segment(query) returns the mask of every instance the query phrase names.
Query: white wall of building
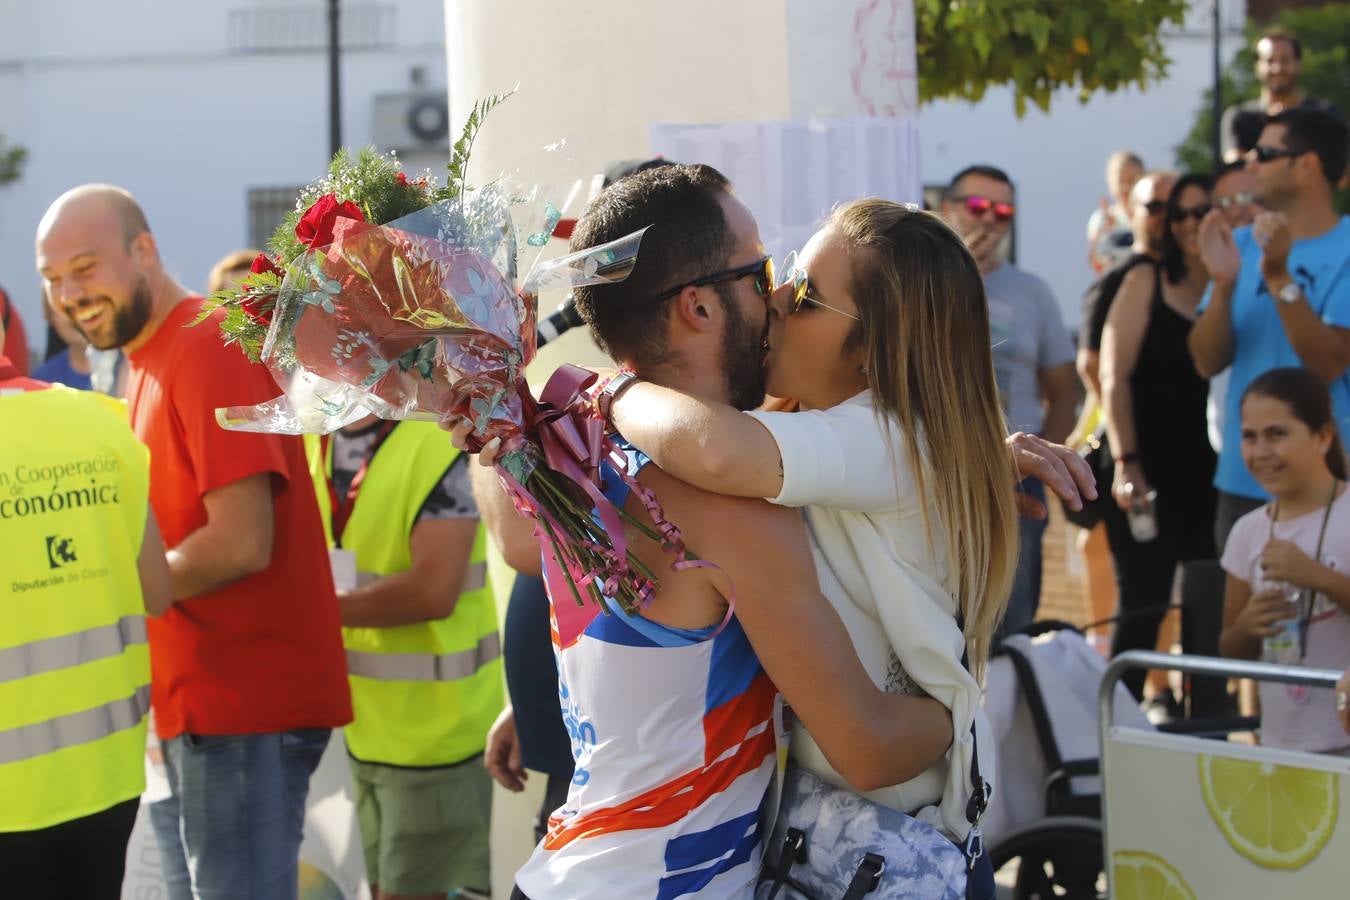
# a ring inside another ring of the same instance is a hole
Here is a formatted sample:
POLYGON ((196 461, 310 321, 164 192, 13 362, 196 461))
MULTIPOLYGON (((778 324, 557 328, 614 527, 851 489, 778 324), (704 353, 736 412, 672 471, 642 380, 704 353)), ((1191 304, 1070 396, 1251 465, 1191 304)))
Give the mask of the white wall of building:
POLYGON ((495 172, 525 163, 540 181, 599 172, 616 159, 649 157, 650 125, 654 121, 717 122, 788 117, 789 105, 785 0, 686 0, 678 4, 645 4, 624 0, 524 0, 514 3, 491 3, 480 0, 445 0, 446 38, 451 60, 449 105, 453 122, 462 122, 477 99, 518 87, 517 94, 496 111, 475 145, 474 172, 495 172), (543 160, 534 152, 538 147, 565 137, 566 152, 543 160), (472 47, 472 52, 454 53, 456 46, 472 47))
MULTIPOLYGON (((0 189, 0 280, 26 318, 32 343, 41 343, 40 285, 33 268, 33 234, 42 213, 59 193, 82 182, 107 181, 127 187, 142 202, 169 270, 191 289, 201 290, 211 265, 224 254, 247 244, 248 188, 298 186, 322 174, 328 157, 327 64, 323 50, 232 53, 229 38, 230 13, 262 10, 274 15, 325 9, 321 0, 198 0, 188 3, 165 0, 62 0, 58 2, 0 1, 0 132, 31 152, 22 180, 0 189)), ((342 62, 343 142, 356 145, 372 141, 374 95, 408 91, 412 67, 423 69, 426 89, 443 91, 447 81, 440 0, 405 0, 384 4, 344 1, 354 18, 386 7, 382 48, 346 50, 342 62)), ((426 164, 443 165, 443 152, 426 164)), ((369 45, 372 35, 350 36, 369 45)))

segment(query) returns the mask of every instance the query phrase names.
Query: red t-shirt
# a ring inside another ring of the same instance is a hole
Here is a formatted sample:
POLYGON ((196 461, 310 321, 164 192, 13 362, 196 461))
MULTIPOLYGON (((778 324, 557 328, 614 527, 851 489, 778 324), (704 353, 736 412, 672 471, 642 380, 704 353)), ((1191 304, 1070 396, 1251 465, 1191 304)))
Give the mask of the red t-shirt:
POLYGON ((19 370, 4 353, 0 351, 0 392, 24 392, 49 388, 50 384, 32 379, 22 375, 19 370))
POLYGON ((167 548, 175 547, 207 521, 202 495, 256 473, 272 473, 274 532, 271 565, 265 571, 233 582, 214 592, 176 603, 163 617, 149 620, 153 704, 158 735, 262 733, 305 727, 336 727, 352 720, 339 614, 324 535, 300 437, 227 431, 216 424, 216 407, 257 404, 280 394, 269 372, 220 340, 216 316, 196 327, 186 327, 199 313, 201 299, 193 297, 175 307, 146 345, 130 355, 126 391, 133 430, 150 449, 150 499, 167 548))
POLYGON ((30 356, 23 322, 8 295, 0 288, 0 323, 3 323, 4 339, 0 344, 0 355, 7 357, 10 363, 22 375, 26 375, 30 370, 30 356))

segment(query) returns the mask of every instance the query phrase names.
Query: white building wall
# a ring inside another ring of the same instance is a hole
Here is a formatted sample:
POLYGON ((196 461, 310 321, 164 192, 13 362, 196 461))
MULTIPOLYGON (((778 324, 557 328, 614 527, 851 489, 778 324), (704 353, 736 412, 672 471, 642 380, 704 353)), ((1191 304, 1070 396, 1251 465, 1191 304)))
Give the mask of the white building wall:
MULTIPOLYGON (((33 267, 33 234, 42 213, 59 193, 82 182, 107 181, 129 188, 143 204, 169 270, 191 289, 202 290, 209 268, 225 253, 247 245, 249 188, 300 185, 322 174, 328 155, 327 59, 323 50, 232 53, 227 37, 231 11, 325 9, 321 0, 195 0, 189 3, 166 0, 62 0, 58 2, 0 1, 0 133, 30 150, 22 180, 0 189, 0 280, 26 319, 31 342, 41 344, 40 284, 33 267)), ((444 91, 446 62, 440 0, 405 0, 381 4, 344 1, 344 8, 382 6, 392 9, 387 48, 345 50, 342 63, 343 142, 357 146, 372 140, 373 95, 408 91, 412 67, 423 69, 426 89, 444 91)), ((444 151, 427 160, 408 160, 423 165, 443 165, 444 151)))
POLYGON ((446 0, 446 40, 451 62, 450 108, 453 122, 462 122, 476 100, 517 87, 517 95, 495 111, 475 145, 473 170, 479 174, 512 169, 524 163, 539 181, 589 176, 615 160, 650 156, 650 124, 657 121, 703 123, 789 117, 788 34, 785 0, 685 0, 677 4, 606 0, 520 0, 514 3, 446 0), (564 152, 543 158, 536 149, 565 137, 564 152))

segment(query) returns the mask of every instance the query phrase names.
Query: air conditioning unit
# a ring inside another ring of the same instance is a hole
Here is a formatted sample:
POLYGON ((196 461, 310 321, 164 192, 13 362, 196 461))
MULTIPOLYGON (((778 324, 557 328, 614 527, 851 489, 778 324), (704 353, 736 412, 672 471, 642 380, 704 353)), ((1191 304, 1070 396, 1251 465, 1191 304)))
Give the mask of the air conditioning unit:
POLYGON ((381 149, 409 153, 432 151, 443 153, 448 149, 449 124, 447 95, 443 92, 421 92, 379 95, 374 98, 373 143, 381 149))

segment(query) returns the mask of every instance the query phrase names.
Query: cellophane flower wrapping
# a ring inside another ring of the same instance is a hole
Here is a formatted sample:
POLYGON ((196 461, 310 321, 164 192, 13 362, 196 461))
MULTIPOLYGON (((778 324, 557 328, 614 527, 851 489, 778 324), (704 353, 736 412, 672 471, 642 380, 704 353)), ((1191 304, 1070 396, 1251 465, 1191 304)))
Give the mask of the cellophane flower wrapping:
POLYGON ((325 193, 307 208, 294 229, 306 248, 283 266, 262 256, 239 292, 213 298, 214 308, 226 307, 221 335, 267 366, 282 392, 276 399, 256 406, 218 409, 217 420, 228 429, 288 434, 328 433, 373 414, 392 420, 471 421, 474 441, 504 440, 497 468, 520 513, 533 517, 561 633, 568 642, 611 600, 634 611, 655 591, 656 576, 628 550, 622 523, 627 522, 674 551, 680 564, 690 564, 655 502, 627 473, 585 391, 595 375, 566 366, 566 391, 541 404, 531 396, 523 374, 536 349, 536 298, 542 291, 621 281, 633 269, 643 232, 533 266, 517 288, 521 257, 538 255, 562 214, 544 189, 515 190, 498 183, 430 204, 382 225, 365 221, 359 204, 325 193), (658 532, 609 503, 597 489, 602 459, 615 460, 618 473, 644 498, 658 532))
POLYGON ((631 268, 641 236, 536 266, 519 291, 514 284, 521 247, 534 251, 556 224, 557 207, 534 191, 514 196, 502 186, 491 186, 433 205, 383 225, 339 217, 332 222, 332 243, 304 252, 286 265, 261 356, 283 393, 277 400, 251 407, 231 407, 217 412, 225 428, 276 433, 327 433, 373 413, 385 419, 470 419, 481 440, 517 434, 526 426, 520 390, 524 368, 536 353, 536 294, 545 289, 612 281, 631 268), (517 233, 511 213, 528 215, 539 206, 548 232, 517 233))

